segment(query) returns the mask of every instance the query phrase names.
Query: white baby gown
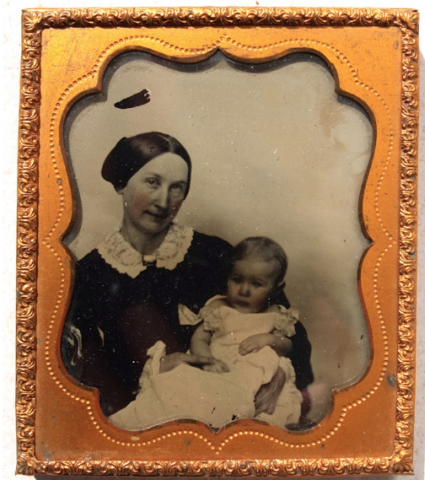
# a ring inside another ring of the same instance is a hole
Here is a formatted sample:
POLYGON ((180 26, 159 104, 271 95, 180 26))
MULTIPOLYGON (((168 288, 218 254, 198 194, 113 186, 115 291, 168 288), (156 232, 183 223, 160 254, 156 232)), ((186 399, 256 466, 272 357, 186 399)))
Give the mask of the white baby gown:
POLYGON ((244 418, 256 418, 283 427, 288 424, 297 423, 299 419, 302 399, 301 393, 295 388, 295 372, 289 359, 280 357, 269 347, 265 347, 258 351, 243 356, 239 354, 239 344, 252 335, 268 333, 276 330, 289 337, 295 334, 295 324, 299 314, 294 310, 281 307, 279 312, 271 312, 251 314, 243 314, 230 307, 224 306, 213 308, 209 305, 213 300, 224 297, 213 297, 200 312, 199 318, 204 321, 204 329, 212 333, 210 348, 213 356, 222 361, 229 367, 229 372, 219 374, 204 371, 198 368, 183 364, 166 373, 160 373, 160 361, 165 352, 165 345, 158 341, 148 352, 151 358, 146 364, 141 379, 141 390, 134 401, 123 409, 109 417, 111 423, 126 430, 139 430, 172 420, 183 419, 191 419, 201 421, 215 428, 219 428, 234 420, 244 418), (283 369, 286 375, 286 381, 277 403, 276 409, 272 415, 263 413, 255 417, 255 396, 261 386, 270 382, 279 366, 283 369))

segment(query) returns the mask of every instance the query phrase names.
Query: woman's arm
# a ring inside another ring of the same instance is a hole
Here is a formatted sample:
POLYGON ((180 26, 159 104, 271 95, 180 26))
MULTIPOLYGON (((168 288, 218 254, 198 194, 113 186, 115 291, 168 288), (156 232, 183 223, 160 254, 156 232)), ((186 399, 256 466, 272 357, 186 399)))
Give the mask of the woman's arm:
POLYGON ((286 380, 286 375, 284 371, 281 367, 278 367, 276 373, 270 382, 261 386, 255 397, 255 405, 256 409, 255 414, 256 416, 263 412, 269 414, 273 414, 280 394, 285 384, 286 380))

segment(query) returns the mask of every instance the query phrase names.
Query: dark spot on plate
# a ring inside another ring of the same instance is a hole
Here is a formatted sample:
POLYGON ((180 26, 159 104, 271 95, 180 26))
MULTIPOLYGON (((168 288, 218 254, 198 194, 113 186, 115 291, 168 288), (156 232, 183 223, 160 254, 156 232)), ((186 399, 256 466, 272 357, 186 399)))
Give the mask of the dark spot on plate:
POLYGON ((142 91, 124 99, 114 104, 115 107, 121 109, 125 109, 134 108, 146 104, 150 102, 150 98, 149 93, 147 89, 143 89, 142 91))

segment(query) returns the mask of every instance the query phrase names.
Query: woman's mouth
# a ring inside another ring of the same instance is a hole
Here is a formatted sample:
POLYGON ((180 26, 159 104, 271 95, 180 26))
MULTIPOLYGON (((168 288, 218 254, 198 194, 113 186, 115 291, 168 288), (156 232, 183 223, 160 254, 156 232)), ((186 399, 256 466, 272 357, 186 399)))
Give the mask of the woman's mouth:
POLYGON ((166 213, 157 213, 149 211, 144 212, 151 216, 159 220, 164 220, 168 218, 168 214, 166 213))

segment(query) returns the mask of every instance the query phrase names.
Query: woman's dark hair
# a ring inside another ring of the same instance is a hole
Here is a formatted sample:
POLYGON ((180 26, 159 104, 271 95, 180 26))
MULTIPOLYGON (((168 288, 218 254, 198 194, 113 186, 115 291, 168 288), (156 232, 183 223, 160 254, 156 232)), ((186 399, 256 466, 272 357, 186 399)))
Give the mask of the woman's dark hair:
POLYGON ((232 266, 237 261, 242 260, 250 256, 256 257, 265 261, 275 261, 277 265, 276 274, 276 280, 275 282, 276 286, 282 282, 286 273, 288 265, 288 259, 283 249, 279 244, 267 237, 249 237, 237 244, 234 251, 231 261, 232 266))
POLYGON ((155 132, 149 132, 130 137, 124 137, 119 141, 106 158, 103 165, 101 174, 104 179, 112 184, 117 191, 125 187, 132 176, 151 160, 165 153, 173 153, 181 157, 188 164, 188 181, 185 194, 185 198, 189 190, 191 174, 191 160, 189 154, 180 142, 175 138, 163 133, 155 132))

